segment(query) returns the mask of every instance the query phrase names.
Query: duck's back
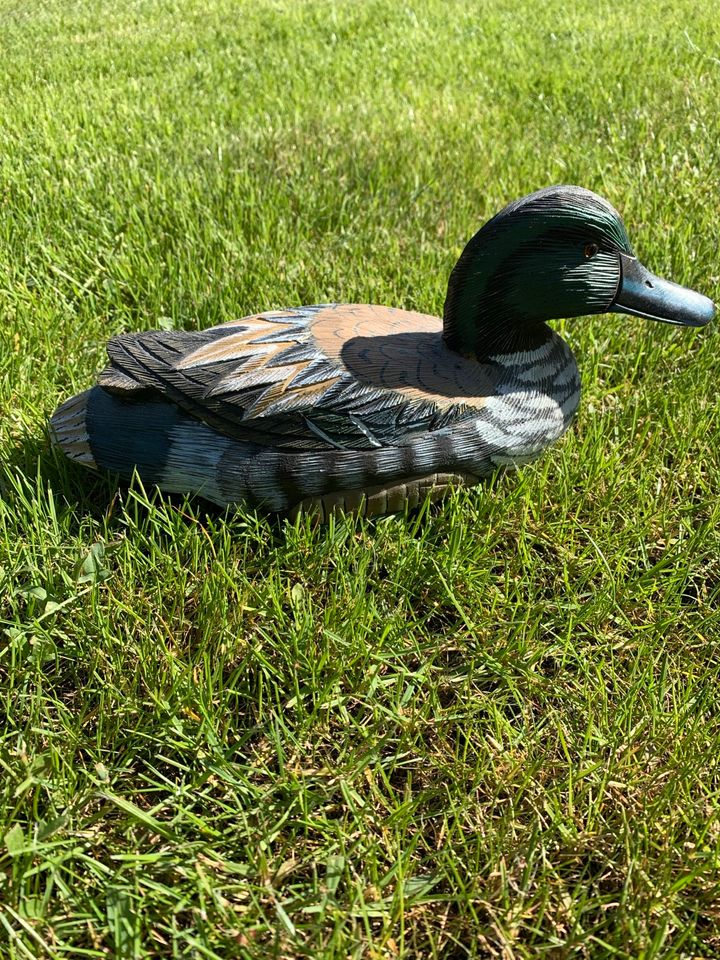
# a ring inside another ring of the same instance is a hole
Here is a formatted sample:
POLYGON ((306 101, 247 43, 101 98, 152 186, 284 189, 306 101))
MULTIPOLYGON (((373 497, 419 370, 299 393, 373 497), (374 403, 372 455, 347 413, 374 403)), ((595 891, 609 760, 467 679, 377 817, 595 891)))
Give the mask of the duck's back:
POLYGON ((221 504, 245 499, 281 511, 307 501, 383 512, 415 501, 430 487, 438 491, 452 479, 474 482, 500 464, 532 458, 564 431, 578 403, 579 385, 574 359, 565 342, 548 329, 547 341, 530 353, 497 355, 481 363, 450 351, 442 340, 442 321, 419 313, 369 305, 323 305, 261 314, 196 333, 156 331, 117 337, 108 346, 110 362, 93 389, 61 406, 52 419, 54 438, 73 458, 129 476, 135 467, 143 479, 169 491, 196 492, 221 504))

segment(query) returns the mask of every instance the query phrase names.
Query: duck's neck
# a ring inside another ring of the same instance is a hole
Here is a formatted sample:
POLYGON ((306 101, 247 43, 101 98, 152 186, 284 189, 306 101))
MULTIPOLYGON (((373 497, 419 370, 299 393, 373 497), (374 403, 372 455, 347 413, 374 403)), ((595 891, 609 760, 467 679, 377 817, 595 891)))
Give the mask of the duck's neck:
POLYGON ((448 311, 446 306, 443 321, 443 339, 448 348, 462 356, 484 361, 496 354, 525 353, 536 349, 549 341, 554 336, 551 328, 546 323, 522 324, 516 316, 500 316, 497 311, 478 312, 470 316, 456 311, 448 311))
POLYGON ((545 343, 552 334, 550 328, 536 316, 532 316, 527 303, 514 279, 503 243, 481 244, 479 233, 469 242, 451 273, 443 313, 443 340, 450 349, 467 357, 486 359, 494 353, 504 353, 530 351, 545 343))

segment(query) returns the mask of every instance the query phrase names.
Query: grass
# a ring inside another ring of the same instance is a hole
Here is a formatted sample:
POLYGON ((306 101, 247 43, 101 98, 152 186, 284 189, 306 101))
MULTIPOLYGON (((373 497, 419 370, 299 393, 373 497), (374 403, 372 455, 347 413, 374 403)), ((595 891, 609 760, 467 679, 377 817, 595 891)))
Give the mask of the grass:
POLYGON ((622 210, 637 252, 650 268, 718 299, 720 23, 693 0, 588 6, 491 0, 479 7, 455 0, 284 3, 219 0, 74 0, 28 4, 0 0, 0 632, 0 957, 153 958, 711 958, 720 955, 719 710, 720 571, 717 332, 688 333, 616 315, 559 324, 577 353, 586 391, 576 426, 543 460, 416 515, 295 525, 241 509, 227 514, 83 472, 49 450, 46 420, 58 401, 93 382, 109 335, 158 326, 200 328, 261 309, 337 299, 441 311, 448 271, 471 232, 506 202, 550 182, 575 182, 596 189, 622 210))

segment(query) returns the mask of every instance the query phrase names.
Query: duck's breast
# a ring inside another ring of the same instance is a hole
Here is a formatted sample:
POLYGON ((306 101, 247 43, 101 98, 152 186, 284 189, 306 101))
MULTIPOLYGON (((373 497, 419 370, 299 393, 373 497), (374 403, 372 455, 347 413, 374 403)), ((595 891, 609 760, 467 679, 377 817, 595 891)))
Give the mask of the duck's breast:
POLYGON ((549 327, 546 341, 533 349, 493 355, 489 362, 497 367, 499 376, 494 395, 488 398, 480 418, 498 433, 487 432, 488 439, 497 449, 492 461, 498 464, 517 464, 533 459, 567 430, 579 405, 581 390, 580 376, 575 358, 567 343, 549 327))

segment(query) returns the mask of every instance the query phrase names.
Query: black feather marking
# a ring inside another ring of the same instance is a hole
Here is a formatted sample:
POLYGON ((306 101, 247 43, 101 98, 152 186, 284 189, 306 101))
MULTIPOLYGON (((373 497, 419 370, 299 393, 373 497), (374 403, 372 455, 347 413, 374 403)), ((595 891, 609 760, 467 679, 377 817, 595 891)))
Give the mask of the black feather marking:
POLYGON ((99 386, 89 392, 87 405, 86 422, 94 459, 98 465, 128 479, 136 467, 143 481, 152 483, 160 480, 170 443, 169 433, 186 415, 175 405, 170 403, 140 402, 129 399, 125 400, 109 393, 99 386))

